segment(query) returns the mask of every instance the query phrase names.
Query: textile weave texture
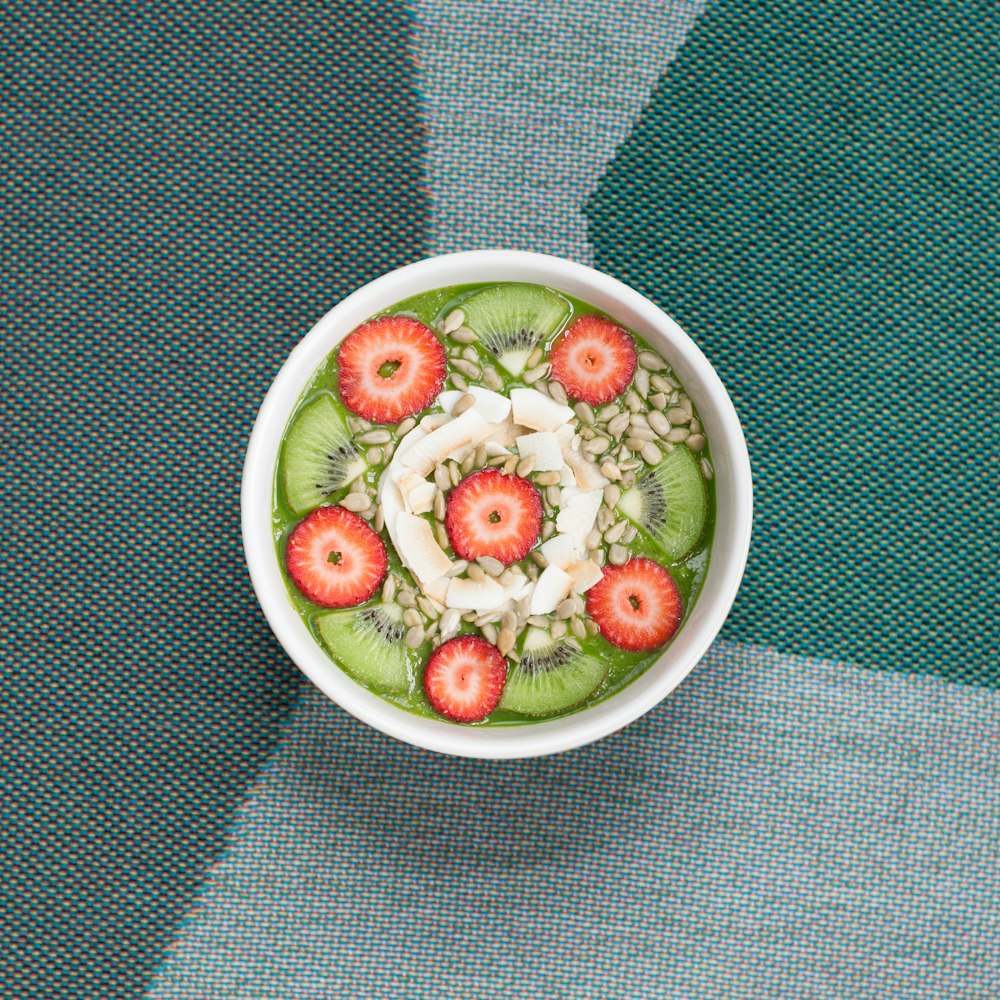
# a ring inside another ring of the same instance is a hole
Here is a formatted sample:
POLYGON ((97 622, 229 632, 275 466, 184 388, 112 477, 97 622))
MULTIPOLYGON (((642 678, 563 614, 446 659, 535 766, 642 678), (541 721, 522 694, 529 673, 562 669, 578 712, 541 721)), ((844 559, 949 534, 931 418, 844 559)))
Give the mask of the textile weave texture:
POLYGON ((0 996, 14 1000, 432 998, 994 998, 1000 995, 1000 667, 997 619, 1000 337, 1000 14, 991 4, 855 0, 411 1, 60 4, 14 0, 0 7, 3 55, 0 317, 6 363, 0 369, 5 522, 0 751, 0 996), (673 314, 721 371, 746 428, 756 483, 755 535, 744 586, 719 641, 673 697, 637 723, 598 744, 549 759, 512 762, 459 761, 400 745, 352 720, 304 682, 268 630, 250 588, 239 541, 238 476, 255 412, 289 349, 344 295, 378 274, 436 252, 503 246, 556 253, 595 265, 634 286, 673 314))

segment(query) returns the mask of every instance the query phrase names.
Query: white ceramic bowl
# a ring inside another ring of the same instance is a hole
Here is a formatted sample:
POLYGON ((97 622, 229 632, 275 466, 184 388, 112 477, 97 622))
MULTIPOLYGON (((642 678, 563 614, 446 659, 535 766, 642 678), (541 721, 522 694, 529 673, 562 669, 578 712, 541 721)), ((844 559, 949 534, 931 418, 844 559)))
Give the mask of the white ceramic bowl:
POLYGON ((242 485, 242 530, 246 557, 254 588, 271 628, 294 662, 325 694, 357 718, 391 736, 434 751, 477 758, 520 758, 564 751, 604 737, 643 715, 668 695, 694 667, 721 628, 738 590, 749 547, 752 517, 752 482, 746 443, 735 409, 720 379, 701 351, 670 317, 636 291, 605 274, 562 258, 517 251, 496 250, 458 253, 429 258, 384 275, 347 297, 326 314, 295 348, 277 376, 260 409, 247 450, 242 485), (336 666, 313 638, 288 599, 273 541, 271 518, 274 477, 281 436, 302 389, 324 359, 345 336, 374 313, 412 295, 440 287, 490 281, 540 282, 598 307, 645 337, 673 366, 697 408, 711 446, 717 497, 715 534, 708 575, 691 614, 660 659, 626 689, 595 706, 563 718, 512 727, 468 727, 418 716, 396 707, 365 689, 336 666))

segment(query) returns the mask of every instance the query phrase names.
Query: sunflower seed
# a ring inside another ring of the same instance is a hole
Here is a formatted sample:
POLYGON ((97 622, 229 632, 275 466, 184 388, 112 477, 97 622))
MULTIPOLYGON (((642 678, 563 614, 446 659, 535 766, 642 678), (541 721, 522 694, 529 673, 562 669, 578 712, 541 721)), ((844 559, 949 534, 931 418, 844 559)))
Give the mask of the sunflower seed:
POLYGON ((532 368, 523 373, 522 379, 526 384, 531 385, 549 373, 551 366, 549 362, 532 368))
POLYGON ((549 392, 547 383, 542 379, 534 384, 534 389, 539 392, 547 396, 550 395, 549 392))
POLYGON ((614 516, 610 509, 602 505, 599 509, 596 520, 597 530, 602 533, 608 529, 614 522, 614 516))
POLYGON ((591 549, 597 548, 601 542, 601 534, 596 528, 590 532, 586 538, 585 543, 586 548, 591 549))
POLYGON ((441 328, 443 333, 449 334, 458 329, 464 321, 464 314, 463 310, 456 308, 451 311, 445 318, 441 328))
POLYGON ((394 577, 389 575, 384 582, 381 594, 381 598, 384 603, 391 603, 396 593, 396 581, 394 577))
POLYGON ((629 489, 633 488, 636 485, 637 479, 635 472, 630 470, 623 473, 622 484, 624 488, 629 489))
POLYGON ((526 575, 530 581, 535 582, 537 581, 539 575, 538 568, 534 563, 528 563, 526 570, 526 575))
POLYGON ((639 394, 644 398, 648 398, 650 387, 649 374, 645 369, 640 368, 636 370, 634 381, 634 385, 639 394))
POLYGON ((453 486, 457 486, 462 478, 460 467, 453 461, 449 461, 447 465, 450 481, 453 486))
POLYGON ((383 457, 382 449, 375 447, 367 449, 366 456, 366 462, 371 467, 381 464, 383 457))
POLYGON ((655 374, 651 376, 650 382, 652 387, 664 393, 670 393, 675 388, 663 375, 655 374))
POLYGON ((474 465, 475 457, 474 451, 470 451, 461 462, 460 469, 463 475, 468 475, 472 470, 474 465))
POLYGON ((543 569, 547 568, 549 564, 547 558, 538 550, 534 550, 529 555, 532 560, 538 567, 543 569))
POLYGON ((680 404, 681 400, 681 396, 680 392, 675 389, 670 395, 669 399, 670 405, 675 406, 680 404))
POLYGON ((622 537, 623 544, 630 544, 635 538, 637 534, 637 528, 633 525, 629 525, 626 529, 622 537))
POLYGON ((538 473, 534 478, 535 483, 540 486, 558 486, 561 481, 561 473, 554 471, 545 471, 547 472, 538 473))
POLYGON ((571 598, 567 598, 560 603, 556 608, 554 612, 554 616, 557 620, 570 618, 575 613, 576 609, 575 603, 571 598))
POLYGON ((475 582, 484 582, 488 576, 482 566, 476 563, 470 563, 467 570, 467 575, 469 579, 475 582))
POLYGON ((367 493, 359 493, 353 492, 348 494, 341 500, 340 505, 352 512, 359 513, 371 506, 371 500, 367 493))
POLYGON ((461 618, 460 612, 455 609, 447 609, 442 616, 440 620, 440 635, 447 636, 457 631, 461 618))
POLYGON ((653 410, 648 415, 648 423, 650 428, 659 436, 664 437, 669 433, 671 426, 668 420, 662 413, 657 410, 653 410))
POLYGON ((459 559, 461 560, 456 560, 445 574, 445 576, 449 578, 458 576, 465 572, 469 565, 467 561, 459 559))
POLYGON ((454 367, 465 376, 474 379, 479 379, 482 374, 482 370, 480 366, 463 358, 459 358, 452 361, 454 367))
POLYGON ((664 410, 666 407, 668 402, 667 397, 664 393, 660 392, 651 396, 650 399, 651 404, 658 410, 664 410))
POLYGON ((531 368, 539 365, 544 354, 544 350, 542 346, 538 345, 532 350, 527 359, 525 364, 525 368, 531 368))
POLYGON ((508 456, 504 454, 491 457, 485 463, 487 467, 495 467, 504 465, 508 458, 508 456))
POLYGON ((582 441, 592 440, 598 436, 593 427, 587 426, 583 426, 580 428, 579 435, 582 441))
POLYGON ((426 628, 425 640, 434 638, 438 631, 439 625, 439 621, 434 621, 426 628))
POLYGON ((597 413, 597 419, 602 422, 606 422, 609 421, 615 417, 621 412, 618 406, 614 404, 607 404, 600 409, 597 413))
POLYGON ((673 427, 665 439, 668 441, 674 443, 678 443, 684 441, 688 436, 689 433, 686 427, 673 427))
POLYGON ((632 459, 620 464, 620 466, 624 473, 634 471, 642 467, 642 461, 638 459, 632 459))
POLYGON ((358 442, 367 445, 377 445, 386 444, 392 439, 389 431, 384 428, 377 428, 361 434, 358 438, 358 442))
POLYGON ((621 488, 612 483, 605 487, 603 495, 604 503, 610 508, 615 508, 621 497, 621 488))
POLYGON ((660 372, 666 368, 666 364, 662 358, 652 352, 646 351, 641 351, 638 356, 638 361, 640 366, 645 369, 652 372, 660 372))
POLYGON ((379 504, 376 509, 373 524, 374 529, 378 532, 382 531, 384 527, 384 513, 381 504, 379 504))
POLYGON ((568 405, 568 398, 564 386, 559 382, 554 380, 547 383, 551 397, 563 405, 568 405))
POLYGON ((486 387, 494 391, 501 391, 504 387, 504 382, 497 370, 489 366, 483 368, 482 382, 486 387))
POLYGON ((637 393, 633 390, 629 390, 624 397, 625 402, 630 411, 637 412, 642 409, 642 401, 637 393))
POLYGON ((672 425, 688 424, 691 418, 689 413, 681 407, 672 407, 667 412, 667 417, 672 425))
POLYGON ((470 346, 462 349, 461 356, 470 362, 478 365, 480 360, 478 351, 470 346))
POLYGON ((575 637, 570 636, 566 640, 566 645, 570 646, 578 651, 582 650, 580 643, 575 637))
POLYGON ((584 424, 591 425, 595 423, 595 415, 591 406, 588 403, 580 401, 574 407, 574 411, 578 419, 584 424))
POLYGON ((436 519, 440 521, 444 521, 446 514, 446 500, 445 495, 440 489, 436 489, 433 502, 433 514, 436 519))
POLYGON ((599 566, 605 566, 606 554, 604 549, 597 549, 589 552, 588 557, 599 566))
POLYGON ((475 405, 476 401, 475 396, 470 393, 466 393, 455 403, 450 414, 454 417, 458 416, 465 412, 475 405))
POLYGON ((450 336, 457 342, 465 344, 470 344, 476 342, 478 338, 474 331, 465 326, 461 326, 450 332, 450 336))
POLYGON ((654 443, 647 442, 641 450, 641 454, 644 461, 651 465, 656 465, 661 461, 662 457, 661 453, 654 443))
POLYGON ((700 463, 701 470, 706 480, 711 480, 713 477, 713 472, 712 467, 708 460, 703 458, 700 463))
POLYGON ((427 598, 421 595, 417 595, 417 605, 428 619, 433 620, 438 618, 440 613, 435 605, 427 598))
POLYGON ((542 527, 541 536, 543 540, 546 540, 552 536, 555 531, 555 522, 548 520, 543 523, 542 527))
POLYGON ((467 623, 474 624, 479 616, 475 611, 471 611, 463 614, 462 616, 462 620, 467 623))
POLYGON ((608 561, 613 565, 624 565, 628 560, 628 552, 626 548, 618 543, 610 547, 608 553, 608 561))
POLYGON ((686 445, 694 452, 699 452, 703 450, 706 440, 704 436, 700 434, 693 434, 687 438, 686 445))
POLYGON ((515 454, 505 460, 503 467, 503 472, 508 475, 512 475, 516 469, 519 459, 515 454))
POLYGON ((689 397, 683 396, 680 401, 680 406, 688 413, 689 417, 693 417, 693 405, 689 397))
POLYGON ((485 443, 481 443, 477 447, 474 454, 474 465, 478 468, 482 468, 486 463, 487 456, 485 443))
POLYGON ((396 597, 396 602, 404 608, 415 607, 416 602, 413 592, 408 588, 403 588, 398 593, 396 597))
POLYGON ((504 564, 497 559, 490 556, 480 556, 476 560, 480 567, 490 576, 497 577, 504 572, 504 564))
POLYGON ((556 620, 551 623, 549 631, 553 639, 557 640, 565 636, 568 630, 568 626, 565 620, 556 620))
POLYGON ((411 627, 423 624, 423 620, 420 612, 415 607, 409 608, 403 613, 402 619, 406 626, 411 627))
POLYGON ((524 477, 528 475, 533 470, 537 460, 536 454, 531 454, 518 461, 515 467, 517 475, 524 477))
POLYGON ((457 372, 452 372, 450 376, 450 380, 453 386, 458 390, 464 393, 468 392, 468 385, 464 378, 457 372))
POLYGON ((497 643, 498 635, 497 630, 492 623, 484 623, 481 627, 482 634, 490 643, 495 645, 497 643))
POLYGON ((628 525, 626 521, 619 521, 604 532, 604 540, 609 543, 616 543, 620 541, 628 525))
POLYGON ((608 422, 607 427, 607 432, 617 439, 626 429, 629 425, 630 419, 630 414, 626 413, 620 413, 608 422))
POLYGON ((548 627, 549 623, 549 619, 539 616, 531 616, 527 618, 527 624, 536 627, 544 629, 548 627))
POLYGON ((697 418, 693 418, 689 424, 689 431, 693 434, 701 432, 702 428, 701 422, 697 418))
POLYGON ((511 628, 502 628, 497 638, 496 644, 499 651, 502 655, 506 656, 514 646, 516 641, 516 632, 511 628))
POLYGON ((587 634, 586 628, 583 620, 579 617, 574 616, 574 617, 570 619, 569 626, 571 631, 578 639, 582 639, 586 638, 587 634))
POLYGON ((600 472, 608 479, 614 481, 621 479, 621 471, 618 465, 611 461, 606 461, 600 465, 600 472))
POLYGON ((415 649, 419 648, 425 640, 425 633, 424 628, 420 625, 415 625, 407 630, 404 637, 405 644, 408 648, 415 649))
POLYGON ((645 414, 641 412, 636 412, 631 414, 630 419, 630 427, 633 429, 648 429, 649 425, 648 420, 645 414))
POLYGON ((553 508, 559 508, 561 505, 561 491, 559 487, 555 485, 550 485, 545 487, 545 495, 548 502, 553 508))
MULTIPOLYGON (((630 436, 625 439, 625 445, 631 450, 637 452, 641 451, 642 447, 646 442, 642 439, 634 436, 630 436)), ((624 468, 624 463, 622 463, 622 467, 624 468)))
POLYGON ((508 610, 501 616, 501 630, 508 629, 515 630, 517 623, 517 615, 512 611, 508 610))
POLYGON ((587 634, 591 636, 596 636, 600 630, 596 622, 592 619, 587 618, 584 623, 587 634))
POLYGON ((446 550, 449 546, 450 542, 446 531, 444 525, 439 522, 435 522, 435 533, 437 541, 441 548, 446 550))
POLYGON ((611 443, 608 438, 598 436, 584 443, 583 450, 592 455, 602 454, 607 450, 611 443))

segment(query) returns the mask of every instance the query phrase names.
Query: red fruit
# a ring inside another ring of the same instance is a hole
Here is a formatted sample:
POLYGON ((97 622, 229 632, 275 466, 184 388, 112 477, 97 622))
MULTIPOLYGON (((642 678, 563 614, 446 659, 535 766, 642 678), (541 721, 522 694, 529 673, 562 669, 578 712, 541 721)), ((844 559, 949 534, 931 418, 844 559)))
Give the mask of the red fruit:
POLYGON ((496 708, 501 696, 507 673, 506 660, 496 647, 480 636, 462 635, 444 642, 428 659, 424 673, 424 690, 431 705, 440 715, 458 722, 474 722, 483 720, 496 708))
POLYGON ((368 524, 356 514, 338 506, 328 506, 316 509, 299 522, 290 534, 286 550, 286 567, 294 583, 309 600, 326 608, 352 607, 368 600, 378 589, 386 573, 387 559, 384 543, 368 524))
POLYGON ((415 319, 404 316, 384 316, 359 326, 343 341, 338 353, 339 374, 338 385, 344 404, 364 419, 380 423, 393 423, 418 412, 432 403, 443 387, 447 368, 444 347, 430 329, 415 319))
POLYGON ((490 468, 470 474, 448 493, 445 525, 452 548, 459 557, 470 561, 480 556, 491 556, 508 565, 523 559, 538 541, 543 513, 542 501, 536 488, 525 479, 490 468))
POLYGON ((625 330, 613 322, 600 316, 590 315, 578 318, 557 341, 551 351, 552 377, 561 382, 569 395, 592 405, 604 404, 614 399, 627 388, 635 371, 637 358, 634 342, 625 330))
POLYGON ((605 566, 603 578, 587 592, 587 611, 599 626, 602 635, 615 646, 629 650, 649 650, 659 647, 675 634, 683 614, 682 599, 676 583, 666 569, 648 558, 638 557, 620 566, 605 566))

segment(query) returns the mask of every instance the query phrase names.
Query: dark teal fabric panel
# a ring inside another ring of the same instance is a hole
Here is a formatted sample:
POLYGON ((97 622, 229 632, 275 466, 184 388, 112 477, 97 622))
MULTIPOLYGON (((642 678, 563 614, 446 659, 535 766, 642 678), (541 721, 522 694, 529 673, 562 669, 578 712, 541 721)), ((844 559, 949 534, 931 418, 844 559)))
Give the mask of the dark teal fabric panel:
POLYGON ((369 278, 423 254, 427 207, 419 169, 421 151, 403 11, 389 0, 338 4, 9 4, 2 15, 7 95, 0 127, 5 179, 0 307, 5 357, 0 379, 5 507, 0 882, 3 923, 0 994, 11 999, 137 996, 192 899, 300 681, 266 628, 245 574, 239 537, 238 487, 243 450, 266 386, 290 348, 338 298, 369 278))
POLYGON ((747 430, 757 489, 754 544, 743 590, 725 633, 728 637, 770 643, 784 650, 900 670, 928 672, 972 684, 1000 686, 997 607, 1000 360, 1000 273, 997 266, 1000 225, 1000 19, 986 5, 815 0, 787 3, 723 0, 709 5, 589 203, 588 216, 596 263, 659 301, 701 344, 731 390, 747 430))

